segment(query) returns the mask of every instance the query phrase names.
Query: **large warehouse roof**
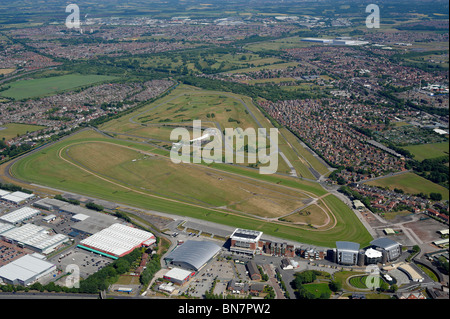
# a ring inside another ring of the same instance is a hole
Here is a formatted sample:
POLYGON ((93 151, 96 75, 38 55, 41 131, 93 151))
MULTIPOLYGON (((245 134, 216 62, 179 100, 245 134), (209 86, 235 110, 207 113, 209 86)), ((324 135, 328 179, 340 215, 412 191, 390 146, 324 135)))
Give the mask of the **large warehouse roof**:
POLYGON ((69 238, 63 234, 49 235, 44 227, 38 226, 31 224, 27 224, 20 227, 15 227, 2 233, 2 236, 11 240, 22 243, 28 246, 33 249, 39 250, 41 252, 46 254, 50 252, 57 246, 69 240, 69 238))
POLYGON ((34 195, 25 193, 23 192, 18 191, 2 196, 2 199, 8 201, 18 204, 26 200, 34 197, 34 195))
POLYGON ((14 228, 14 226, 8 223, 4 223, 0 222, 0 234, 1 234, 13 228, 14 228))
POLYGON ((4 266, 0 268, 0 278, 12 282, 21 281, 19 282, 24 283, 35 280, 40 275, 45 273, 54 269, 56 267, 51 263, 43 260, 43 256, 36 254, 27 255, 15 260, 4 266))
POLYGON ((19 209, 0 217, 1 220, 9 223, 14 224, 21 222, 34 216, 40 214, 40 210, 34 209, 30 207, 24 207, 19 209))
POLYGON ((179 246, 167 255, 164 259, 175 264, 183 264, 193 269, 198 270, 214 256, 221 250, 221 247, 211 242, 203 241, 195 241, 189 240, 179 246))
POLYGON ((134 249, 142 245, 150 245, 156 241, 155 237, 152 233, 132 227, 116 223, 85 239, 80 242, 81 247, 86 247, 117 257, 122 256, 130 252, 134 249))
POLYGON ((2 189, 0 189, 0 197, 6 196, 6 195, 10 194, 10 192, 2 189))

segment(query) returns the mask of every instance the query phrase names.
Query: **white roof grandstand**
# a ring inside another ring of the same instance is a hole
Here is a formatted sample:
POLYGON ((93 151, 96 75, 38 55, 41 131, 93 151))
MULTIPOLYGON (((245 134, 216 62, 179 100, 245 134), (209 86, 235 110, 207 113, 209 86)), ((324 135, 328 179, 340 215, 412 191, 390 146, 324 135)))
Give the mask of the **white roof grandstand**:
POLYGON ((252 242, 258 242, 261 237, 263 233, 259 231, 243 229, 237 228, 230 237, 231 239, 239 241, 252 242))

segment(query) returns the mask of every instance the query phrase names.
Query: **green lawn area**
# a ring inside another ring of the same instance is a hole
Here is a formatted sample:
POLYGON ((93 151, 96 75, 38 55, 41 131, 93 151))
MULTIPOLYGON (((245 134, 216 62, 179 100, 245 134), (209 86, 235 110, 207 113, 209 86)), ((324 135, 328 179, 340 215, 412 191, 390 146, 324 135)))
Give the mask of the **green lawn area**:
POLYGON ((314 283, 310 284, 306 284, 302 287, 312 294, 317 298, 320 298, 322 295, 323 294, 331 295, 333 293, 332 292, 329 287, 328 283, 319 283, 317 284, 314 283))
POLYGON ((100 75, 88 75, 71 74, 67 75, 45 78, 35 79, 19 81, 9 84, 10 88, 0 93, 1 96, 18 100, 42 96, 57 92, 71 89, 96 83, 115 79, 116 77, 100 75))
POLYGON ((411 145, 403 147, 405 149, 409 151, 414 155, 414 159, 419 161, 423 161, 425 159, 429 159, 436 158, 442 156, 449 155, 449 142, 448 142, 415 145, 411 145))
POLYGON ((407 173, 398 175, 384 178, 368 182, 367 184, 370 185, 384 187, 388 187, 392 190, 396 188, 401 189, 406 193, 411 194, 416 194, 423 193, 427 194, 434 193, 441 193, 444 200, 449 200, 449 190, 444 187, 434 183, 414 173, 407 173))
POLYGON ((0 139, 5 139, 5 141, 11 140, 13 138, 17 137, 17 135, 21 136, 22 135, 32 132, 40 130, 45 128, 45 126, 34 125, 15 123, 9 123, 2 126, 0 126, 0 139))
MULTIPOLYGON (((363 247, 373 239, 352 211, 342 202, 331 194, 322 199, 332 212, 331 218, 336 220, 336 225, 332 222, 329 229, 315 229, 305 228, 287 223, 271 222, 250 216, 246 216, 221 210, 217 208, 204 206, 158 196, 135 185, 123 183, 114 179, 104 180, 64 161, 58 155, 60 150, 65 147, 89 141, 106 141, 116 144, 149 151, 153 151, 150 145, 139 144, 127 141, 109 139, 91 131, 86 131, 75 135, 21 159, 12 166, 11 173, 19 179, 38 184, 78 193, 137 207, 196 218, 231 226, 259 230, 268 235, 326 247, 335 247, 335 242, 343 239, 360 243, 363 247)), ((265 182, 273 183, 271 187, 283 185, 305 191, 317 192, 318 185, 314 183, 304 183, 299 180, 278 175, 262 176, 256 172, 243 175, 252 176, 265 182)), ((177 178, 173 173, 164 183, 177 182, 177 178)), ((108 163, 104 163, 102 170, 107 178, 108 172, 108 163)), ((137 177, 135 172, 129 175, 132 179, 137 177)), ((129 164, 118 167, 126 170, 129 164)), ((63 152, 64 159, 69 157, 63 152)), ((116 156, 124 156, 119 152, 116 156)), ((205 187, 201 184, 200 190, 205 187)), ((326 193, 323 189, 321 193, 326 193)))

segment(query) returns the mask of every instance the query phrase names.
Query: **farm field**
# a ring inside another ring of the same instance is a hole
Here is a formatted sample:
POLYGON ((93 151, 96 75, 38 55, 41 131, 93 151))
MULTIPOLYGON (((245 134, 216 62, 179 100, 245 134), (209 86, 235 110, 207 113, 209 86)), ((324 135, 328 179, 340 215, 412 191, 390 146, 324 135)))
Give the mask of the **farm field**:
POLYGON ((15 123, 9 123, 2 126, 0 126, 0 139, 5 139, 5 141, 8 141, 18 136, 19 135, 24 135, 24 134, 40 130, 45 128, 45 126, 34 125, 15 123))
POLYGON ((416 145, 404 146, 403 148, 411 152, 415 156, 414 159, 419 161, 423 161, 425 159, 429 159, 436 158, 442 156, 449 155, 449 142, 444 142, 440 143, 436 143, 416 145))
POLYGON ((71 74, 69 75, 51 77, 18 81, 8 84, 10 88, 0 93, 1 96, 18 100, 46 95, 66 90, 114 79, 116 77, 99 75, 87 75, 71 74))
POLYGON ((412 194, 417 194, 422 193, 426 194, 433 193, 441 193, 444 200, 449 200, 449 190, 444 187, 434 183, 416 174, 407 172, 407 173, 398 175, 384 178, 368 182, 367 184, 370 185, 384 187, 388 187, 392 190, 395 188, 402 189, 405 193, 412 194))
MULTIPOLYGON (((226 172, 200 165, 190 164, 189 173, 180 166, 175 168, 172 163, 152 151, 158 150, 147 145, 107 138, 91 130, 86 130, 17 161, 11 168, 12 175, 24 181, 91 196, 137 207, 197 218, 233 226, 260 230, 270 235, 333 248, 336 241, 343 237, 367 245, 372 238, 351 210, 337 198, 330 194, 322 199, 330 221, 325 227, 316 229, 309 227, 276 220, 276 216, 304 204, 303 200, 323 196, 323 189, 318 195, 313 192, 317 189, 307 183, 303 184, 297 179, 280 176, 270 176, 259 179, 231 172, 226 172), (253 196, 266 202, 270 209, 254 201, 253 196), (275 220, 265 218, 265 216, 275 217, 275 220), (235 209, 226 209, 229 204, 235 209)), ((259 173, 252 173, 258 178, 259 173)))

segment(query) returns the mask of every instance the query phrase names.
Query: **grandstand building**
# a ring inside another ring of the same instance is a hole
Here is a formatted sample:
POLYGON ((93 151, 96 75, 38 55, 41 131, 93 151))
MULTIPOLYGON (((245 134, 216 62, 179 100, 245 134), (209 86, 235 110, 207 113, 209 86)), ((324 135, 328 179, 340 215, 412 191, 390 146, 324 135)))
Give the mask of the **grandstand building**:
POLYGON ((257 249, 261 249, 260 245, 262 246, 262 242, 260 243, 260 240, 263 233, 259 231, 242 229, 239 228, 234 231, 230 237, 231 244, 230 247, 230 251, 243 254, 254 255, 257 249))
POLYGON ((383 237, 374 240, 370 243, 374 249, 382 250, 381 251, 383 255, 383 263, 397 260, 401 255, 402 254, 402 250, 401 245, 397 242, 388 238, 383 237))
POLYGON ((336 241, 335 258, 335 262, 339 264, 346 265, 356 265, 358 262, 359 252, 359 248, 361 246, 357 243, 344 241, 338 241, 337 243, 336 241))

